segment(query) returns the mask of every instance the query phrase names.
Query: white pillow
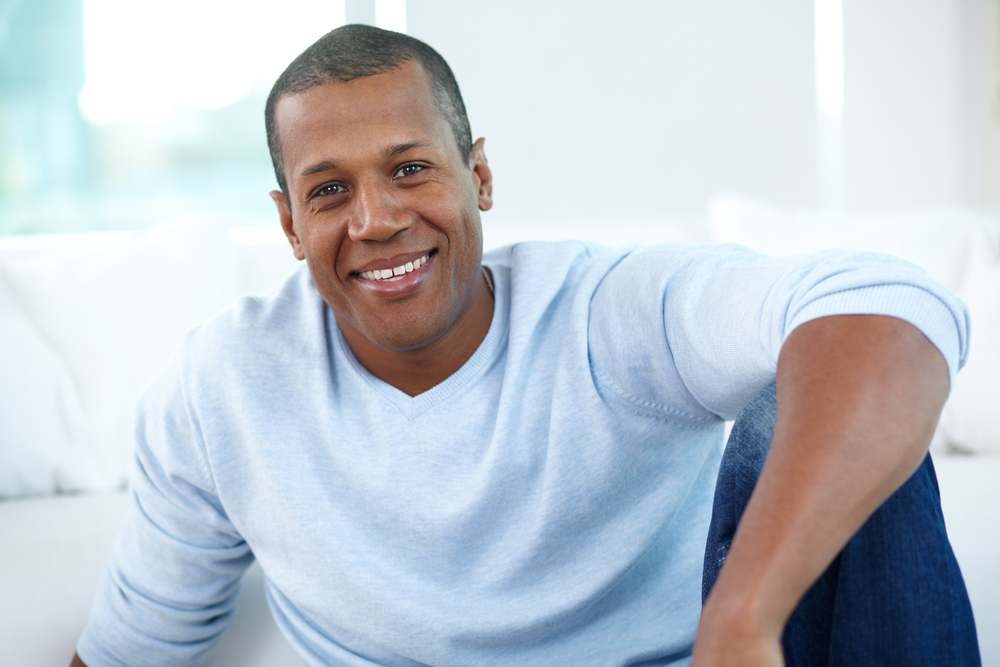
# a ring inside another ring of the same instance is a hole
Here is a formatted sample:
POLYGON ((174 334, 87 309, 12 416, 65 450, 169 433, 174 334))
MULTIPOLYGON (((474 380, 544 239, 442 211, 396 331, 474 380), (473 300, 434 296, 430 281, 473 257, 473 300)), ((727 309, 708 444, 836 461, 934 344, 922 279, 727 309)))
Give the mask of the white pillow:
POLYGON ((917 210, 868 216, 854 216, 816 211, 783 209, 735 195, 717 195, 710 200, 708 217, 713 243, 736 242, 765 253, 778 256, 810 253, 829 248, 843 248, 891 254, 921 266, 936 279, 954 291, 961 286, 967 258, 997 230, 997 223, 985 215, 966 209, 954 208, 917 210))
POLYGON ((183 334, 241 295, 234 245, 229 239, 229 224, 219 216, 204 215, 186 218, 144 234, 116 236, 101 243, 80 243, 0 259, 0 340, 5 351, 0 360, 0 497, 63 491, 104 490, 123 487, 129 460, 134 404, 139 393, 182 340, 183 334))
POLYGON ((959 295, 969 307, 972 323, 970 352, 966 368, 958 374, 932 444, 932 451, 959 451, 1000 454, 1000 422, 992 414, 1000 405, 1000 308, 1000 222, 982 213, 960 208, 918 210, 869 216, 854 216, 816 211, 783 209, 735 195, 717 195, 709 204, 708 217, 714 243, 736 242, 771 255, 802 254, 835 247, 882 252, 913 262, 959 295))
POLYGON ((974 247, 967 258, 964 279, 957 292, 968 306, 971 316, 970 350, 967 365, 958 375, 942 416, 939 431, 948 445, 954 449, 982 453, 1000 454, 1000 420, 997 413, 1000 408, 1000 228, 994 227, 991 233, 984 233, 984 241, 974 247))

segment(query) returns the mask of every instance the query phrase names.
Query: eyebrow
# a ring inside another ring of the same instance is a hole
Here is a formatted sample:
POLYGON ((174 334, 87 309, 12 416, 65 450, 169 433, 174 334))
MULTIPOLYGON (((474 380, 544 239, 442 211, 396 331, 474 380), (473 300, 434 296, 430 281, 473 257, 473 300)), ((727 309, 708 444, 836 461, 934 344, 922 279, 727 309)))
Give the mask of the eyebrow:
POLYGON ((304 170, 300 173, 300 177, 308 176, 323 172, 337 169, 337 165, 335 162, 327 160, 316 164, 304 170))
POLYGON ((399 144, 388 148, 384 151, 385 157, 393 157, 415 148, 432 148, 434 145, 424 142, 418 141, 408 142, 409 143, 399 144))
MULTIPOLYGON (((387 157, 394 157, 415 148, 433 148, 432 144, 420 141, 414 141, 406 143, 399 144, 386 148, 383 154, 387 157)), ((338 167, 337 163, 331 160, 325 160, 307 168, 300 172, 300 177, 304 177, 327 171, 336 170, 338 167)))

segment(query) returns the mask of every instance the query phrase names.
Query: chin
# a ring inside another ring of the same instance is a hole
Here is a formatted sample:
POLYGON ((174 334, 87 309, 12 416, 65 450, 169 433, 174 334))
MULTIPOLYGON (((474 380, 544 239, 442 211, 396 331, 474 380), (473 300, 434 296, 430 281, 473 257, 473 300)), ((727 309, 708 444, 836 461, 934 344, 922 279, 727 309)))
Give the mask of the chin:
POLYGON ((423 330, 413 327, 401 327, 396 331, 387 331, 383 330, 374 335, 366 335, 369 341, 385 349, 395 351, 407 351, 416 350, 428 346, 440 338, 443 332, 434 327, 429 330, 423 330))

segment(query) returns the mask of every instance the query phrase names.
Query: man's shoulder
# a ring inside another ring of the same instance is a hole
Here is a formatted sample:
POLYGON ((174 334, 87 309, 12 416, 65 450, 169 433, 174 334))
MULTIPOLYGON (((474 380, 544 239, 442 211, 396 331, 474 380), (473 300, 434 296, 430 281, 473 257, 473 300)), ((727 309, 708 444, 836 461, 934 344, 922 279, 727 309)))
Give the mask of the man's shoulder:
POLYGON ((574 295, 581 298, 593 293, 601 286, 611 291, 637 295, 637 284, 656 283, 680 267, 695 261, 730 261, 751 251, 740 246, 713 246, 688 243, 676 243, 645 245, 629 245, 613 248, 589 241, 570 240, 566 241, 535 241, 521 242, 495 249, 484 255, 484 264, 495 270, 507 271, 512 287, 512 298, 538 298, 574 295))
POLYGON ((311 280, 307 267, 303 266, 289 277, 275 292, 262 296, 244 296, 189 333, 182 349, 183 357, 203 361, 211 358, 214 366, 227 359, 234 364, 257 360, 263 361, 268 357, 276 355, 283 356, 288 352, 304 345, 313 346, 309 341, 324 335, 323 302, 311 280))
POLYGON ((515 264, 533 263, 550 264, 555 260, 581 261, 614 252, 611 248, 597 243, 579 240, 568 239, 557 241, 523 241, 495 248, 485 253, 482 261, 493 265, 510 267, 515 264))
POLYGON ((585 287, 588 276, 598 279, 630 252, 630 248, 613 249, 596 243, 577 240, 559 241, 525 241, 501 247, 484 254, 483 263, 494 271, 504 271, 512 289, 512 299, 520 300, 529 295, 531 301, 546 300, 566 291, 568 286, 585 287))
POLYGON ((518 272, 548 267, 555 269, 571 267, 581 267, 612 270, 628 257, 632 263, 670 265, 703 257, 734 257, 757 254, 747 248, 734 244, 714 245, 680 242, 644 245, 634 244, 612 247, 595 242, 582 240, 564 240, 560 241, 524 241, 496 248, 484 254, 484 263, 502 267, 509 267, 518 272))

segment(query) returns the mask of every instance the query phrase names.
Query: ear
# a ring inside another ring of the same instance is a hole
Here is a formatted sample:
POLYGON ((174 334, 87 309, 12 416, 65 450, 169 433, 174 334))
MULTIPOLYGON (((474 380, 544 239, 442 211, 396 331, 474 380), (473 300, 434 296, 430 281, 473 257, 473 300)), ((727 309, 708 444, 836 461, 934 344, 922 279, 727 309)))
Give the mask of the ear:
POLYGON ((492 175, 484 150, 485 138, 480 138, 472 145, 469 158, 472 168, 473 182, 477 191, 479 207, 480 211, 486 211, 492 208, 493 203, 492 196, 492 175))
POLYGON ((286 235, 293 250, 294 256, 299 260, 306 259, 301 242, 295 231, 291 211, 286 197, 281 191, 275 190, 269 193, 277 207, 281 225, 283 230, 286 235))

